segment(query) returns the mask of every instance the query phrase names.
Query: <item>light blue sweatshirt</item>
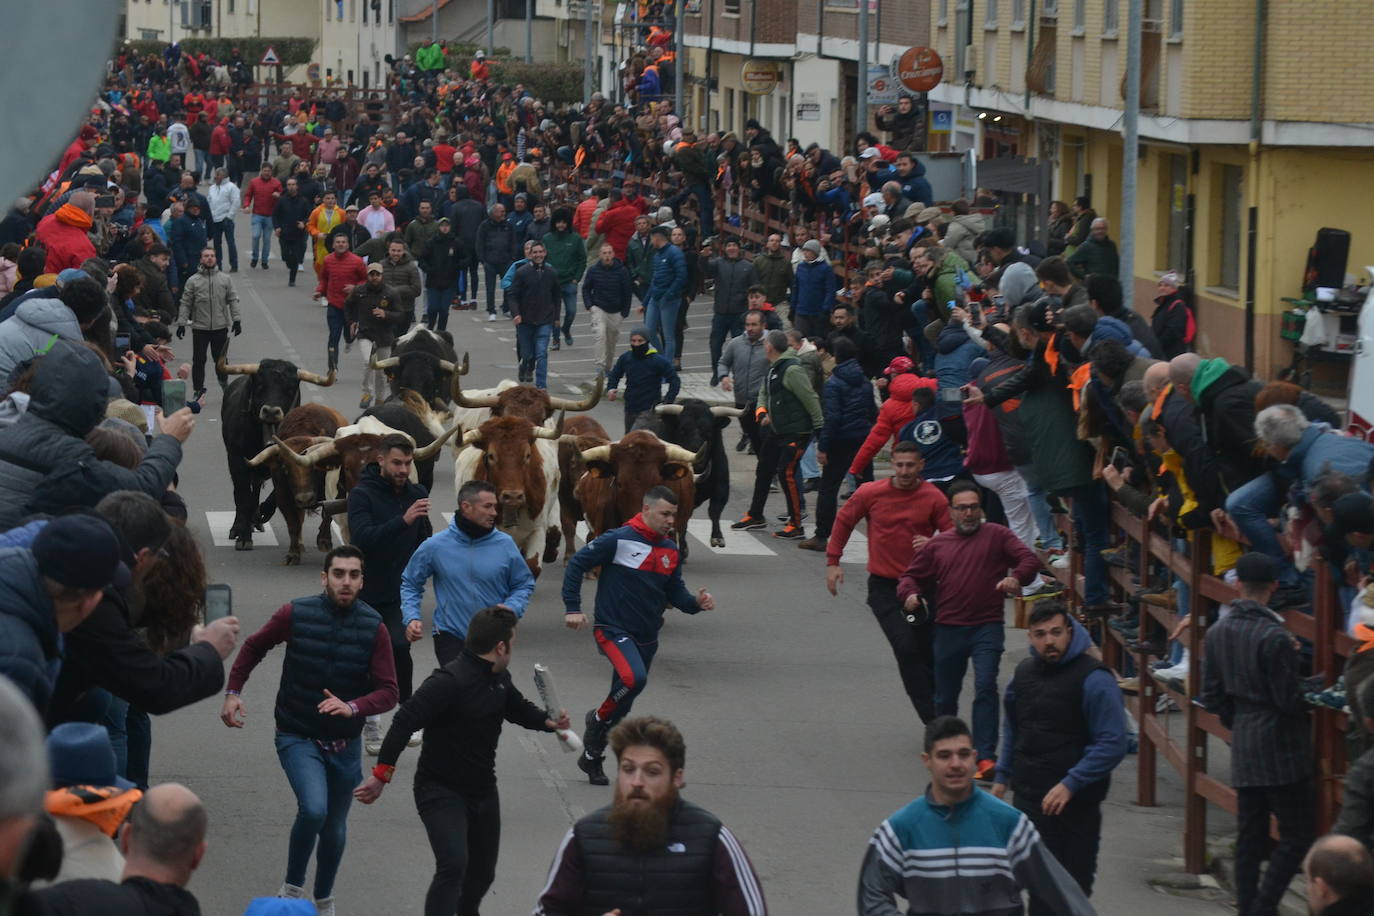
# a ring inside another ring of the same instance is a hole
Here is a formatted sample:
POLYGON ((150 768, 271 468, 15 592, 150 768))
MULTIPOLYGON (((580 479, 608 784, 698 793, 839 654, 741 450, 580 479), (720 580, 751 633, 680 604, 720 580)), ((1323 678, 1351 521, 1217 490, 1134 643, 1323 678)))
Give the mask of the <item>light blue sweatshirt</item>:
POLYGON ((475 613, 485 607, 501 604, 522 617, 534 588, 535 580, 513 539, 503 532, 496 531, 474 540, 458 528, 455 522, 422 543, 412 556, 403 573, 401 583, 402 614, 405 624, 422 619, 420 611, 427 581, 433 576, 437 602, 433 630, 465 638, 468 624, 475 613))

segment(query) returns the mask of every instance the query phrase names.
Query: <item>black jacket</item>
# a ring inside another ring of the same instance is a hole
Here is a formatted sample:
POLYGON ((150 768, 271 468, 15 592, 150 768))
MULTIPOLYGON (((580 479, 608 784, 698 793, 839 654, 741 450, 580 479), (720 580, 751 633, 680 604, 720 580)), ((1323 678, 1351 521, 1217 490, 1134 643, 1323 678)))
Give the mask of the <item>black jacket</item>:
POLYGON ((1168 439, 1183 459, 1185 476, 1197 499, 1198 508, 1179 521, 1183 527, 1193 529, 1209 527, 1211 510, 1224 507, 1225 494, 1220 485, 1221 477, 1215 451, 1208 444, 1196 420, 1192 404, 1177 393, 1171 393, 1166 399, 1160 416, 1155 419, 1163 425, 1168 439))
POLYGON ((425 271, 425 288, 443 290, 457 287, 460 268, 468 262, 462 241, 451 229, 447 236, 441 231, 432 238, 421 253, 418 259, 420 265, 425 271))
POLYGON ((134 627, 126 596, 113 588, 108 590, 94 612, 73 630, 64 635, 65 656, 48 715, 50 726, 75 718, 77 704, 89 689, 99 687, 155 716, 169 713, 218 693, 224 684, 224 665, 217 651, 207 642, 196 642, 162 657, 152 651, 134 627))
POLYGON ((307 224, 313 205, 309 200, 298 192, 294 197, 284 193, 278 198, 272 217, 274 228, 281 230, 281 241, 291 241, 305 238, 309 230, 297 226, 298 223, 307 224))
POLYGON ((195 897, 184 888, 139 877, 131 877, 119 884, 101 879, 80 879, 62 882, 47 888, 29 893, 22 898, 16 910, 17 916, 83 916, 98 913, 102 916, 200 916, 201 911, 195 897))
POLYGON ((517 269, 506 298, 508 306, 512 313, 521 317, 522 322, 534 325, 547 325, 555 323, 560 316, 562 307, 561 290, 556 269, 546 263, 540 269, 530 262, 517 269))
POLYGON ((101 497, 117 490, 137 490, 158 499, 171 481, 182 455, 181 444, 172 436, 158 435, 152 442, 139 465, 132 470, 98 459, 83 437, 105 417, 110 379, 95 353, 80 345, 61 341, 41 359, 31 385, 29 409, 14 425, 0 431, 0 531, 11 529, 25 517, 38 512, 53 514, 77 506, 93 507, 101 497))
POLYGON ((1196 403, 1195 413, 1203 432, 1205 443, 1216 456, 1221 485, 1228 494, 1266 471, 1264 462, 1256 453, 1256 438, 1254 429, 1255 397, 1263 385, 1248 377, 1239 367, 1231 366, 1199 392, 1193 392, 1196 403))
POLYGON ((452 221, 454 234, 463 241, 469 257, 476 247, 478 229, 486 218, 485 210, 481 203, 468 197, 460 197, 460 199, 446 206, 444 215, 452 221))
POLYGON ((52 604, 47 595, 33 554, 27 548, 13 547, 0 550, 0 673, 9 678, 29 699, 40 714, 45 714, 51 693, 54 665, 60 659, 59 634, 52 604))
POLYGON ((479 262, 499 266, 502 270, 518 257, 519 248, 515 240, 515 232, 508 218, 499 222, 488 218, 481 223, 476 231, 475 250, 479 262))
POLYGON ((408 525, 401 518, 412 503, 429 495, 425 488, 415 483, 408 483, 399 493, 381 474, 377 464, 369 464, 348 496, 348 520, 351 542, 363 550, 368 559, 368 568, 360 598, 383 614, 394 639, 399 635, 399 614, 387 614, 390 609, 399 609, 401 575, 412 554, 433 532, 428 516, 408 525), (392 616, 397 624, 393 628, 392 616))
POLYGON ((379 764, 394 766, 413 731, 424 728, 425 734, 415 781, 431 781, 463 793, 486 795, 496 791, 495 754, 503 724, 507 721, 531 730, 548 732, 546 711, 527 700, 515 686, 508 671, 494 672, 492 663, 465 649, 460 656, 432 673, 396 711, 378 757, 379 764))
POLYGON ((628 316, 632 305, 633 281, 628 270, 621 261, 615 260, 610 267, 604 267, 598 259, 587 268, 582 284, 583 303, 585 308, 597 307, 609 314, 619 314, 623 317, 628 316))

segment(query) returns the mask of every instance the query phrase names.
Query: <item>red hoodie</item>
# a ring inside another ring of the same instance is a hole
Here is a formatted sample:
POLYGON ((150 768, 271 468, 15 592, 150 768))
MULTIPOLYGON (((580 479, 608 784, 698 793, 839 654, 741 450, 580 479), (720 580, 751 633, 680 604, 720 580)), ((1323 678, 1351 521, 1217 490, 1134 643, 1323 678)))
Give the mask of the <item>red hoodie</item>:
POLYGON ((850 466, 850 473, 859 474, 889 439, 894 439, 903 427, 914 419, 915 414, 912 402, 914 391, 919 387, 937 388, 936 380, 905 373, 894 377, 889 384, 889 398, 881 405, 877 420, 850 466))
POLYGON ((63 205, 55 212, 44 217, 39 223, 35 234, 37 240, 47 251, 45 273, 57 273, 66 268, 79 268, 84 261, 96 256, 96 250, 87 233, 93 225, 93 218, 80 208, 69 203, 63 205))
POLYGON ((612 245, 617 259, 626 260, 628 243, 634 233, 635 222, 640 212, 630 201, 622 199, 619 203, 605 211, 597 221, 595 228, 597 233, 601 235, 604 241, 612 245))

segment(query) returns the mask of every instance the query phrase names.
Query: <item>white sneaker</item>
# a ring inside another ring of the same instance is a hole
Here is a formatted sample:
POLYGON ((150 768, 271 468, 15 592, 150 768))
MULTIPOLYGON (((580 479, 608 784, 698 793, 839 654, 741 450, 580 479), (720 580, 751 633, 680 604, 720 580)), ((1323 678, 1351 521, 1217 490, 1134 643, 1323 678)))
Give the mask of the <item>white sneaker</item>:
POLYGON ((497 314, 493 313, 489 313, 487 320, 489 322, 494 322, 498 320, 497 314))
POLYGON ((422 744, 423 736, 423 728, 414 732, 407 741, 407 746, 412 748, 420 746, 422 744))
POLYGON ((1068 569, 1070 566, 1070 558, 1067 552, 1060 552, 1051 555, 1048 565, 1056 569, 1068 569))
POLYGON ((305 893, 302 887, 288 884, 284 882, 276 896, 279 898, 309 899, 305 893))
POLYGON ((1157 679, 1167 681, 1173 679, 1186 679, 1189 674, 1189 666, 1186 660, 1171 667, 1152 671, 1151 676, 1157 679))
POLYGON ((319 899, 314 902, 319 916, 336 916, 336 913, 333 896, 319 899))
POLYGON ((370 756, 378 756, 381 749, 383 738, 380 726, 380 716, 370 716, 366 719, 363 731, 363 739, 365 752, 370 756))

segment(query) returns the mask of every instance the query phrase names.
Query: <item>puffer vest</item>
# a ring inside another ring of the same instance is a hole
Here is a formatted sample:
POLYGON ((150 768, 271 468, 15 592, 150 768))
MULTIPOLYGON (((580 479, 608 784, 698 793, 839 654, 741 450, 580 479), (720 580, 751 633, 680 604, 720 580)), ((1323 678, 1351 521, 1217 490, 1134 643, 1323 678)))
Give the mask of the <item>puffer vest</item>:
POLYGON ((356 600, 350 609, 342 612, 322 593, 292 601, 291 626, 275 708, 276 727, 281 732, 321 740, 350 739, 360 736, 364 722, 361 716, 344 717, 320 714, 317 710, 326 690, 347 703, 371 691, 371 662, 378 626, 383 622, 380 614, 361 600, 356 600))
POLYGON ((712 916, 720 911, 712 892, 712 870, 721 822, 704 809, 680 799, 674 810, 665 848, 650 854, 628 854, 614 838, 609 821, 609 805, 579 820, 573 830, 583 863, 585 892, 580 914, 599 916, 617 908, 623 916, 712 916))
MULTIPOLYGON (((1082 707, 1084 681, 1092 672, 1104 667, 1098 660, 1085 653, 1064 664, 1045 665, 1036 657, 1027 658, 1017 666, 1012 682, 1016 711, 1016 736, 1011 784, 1018 800, 1043 798, 1081 759, 1091 739, 1091 730, 1082 707)), ((1074 797, 1075 801, 1100 802, 1106 795, 1111 781, 1107 778, 1087 785, 1074 797)))

